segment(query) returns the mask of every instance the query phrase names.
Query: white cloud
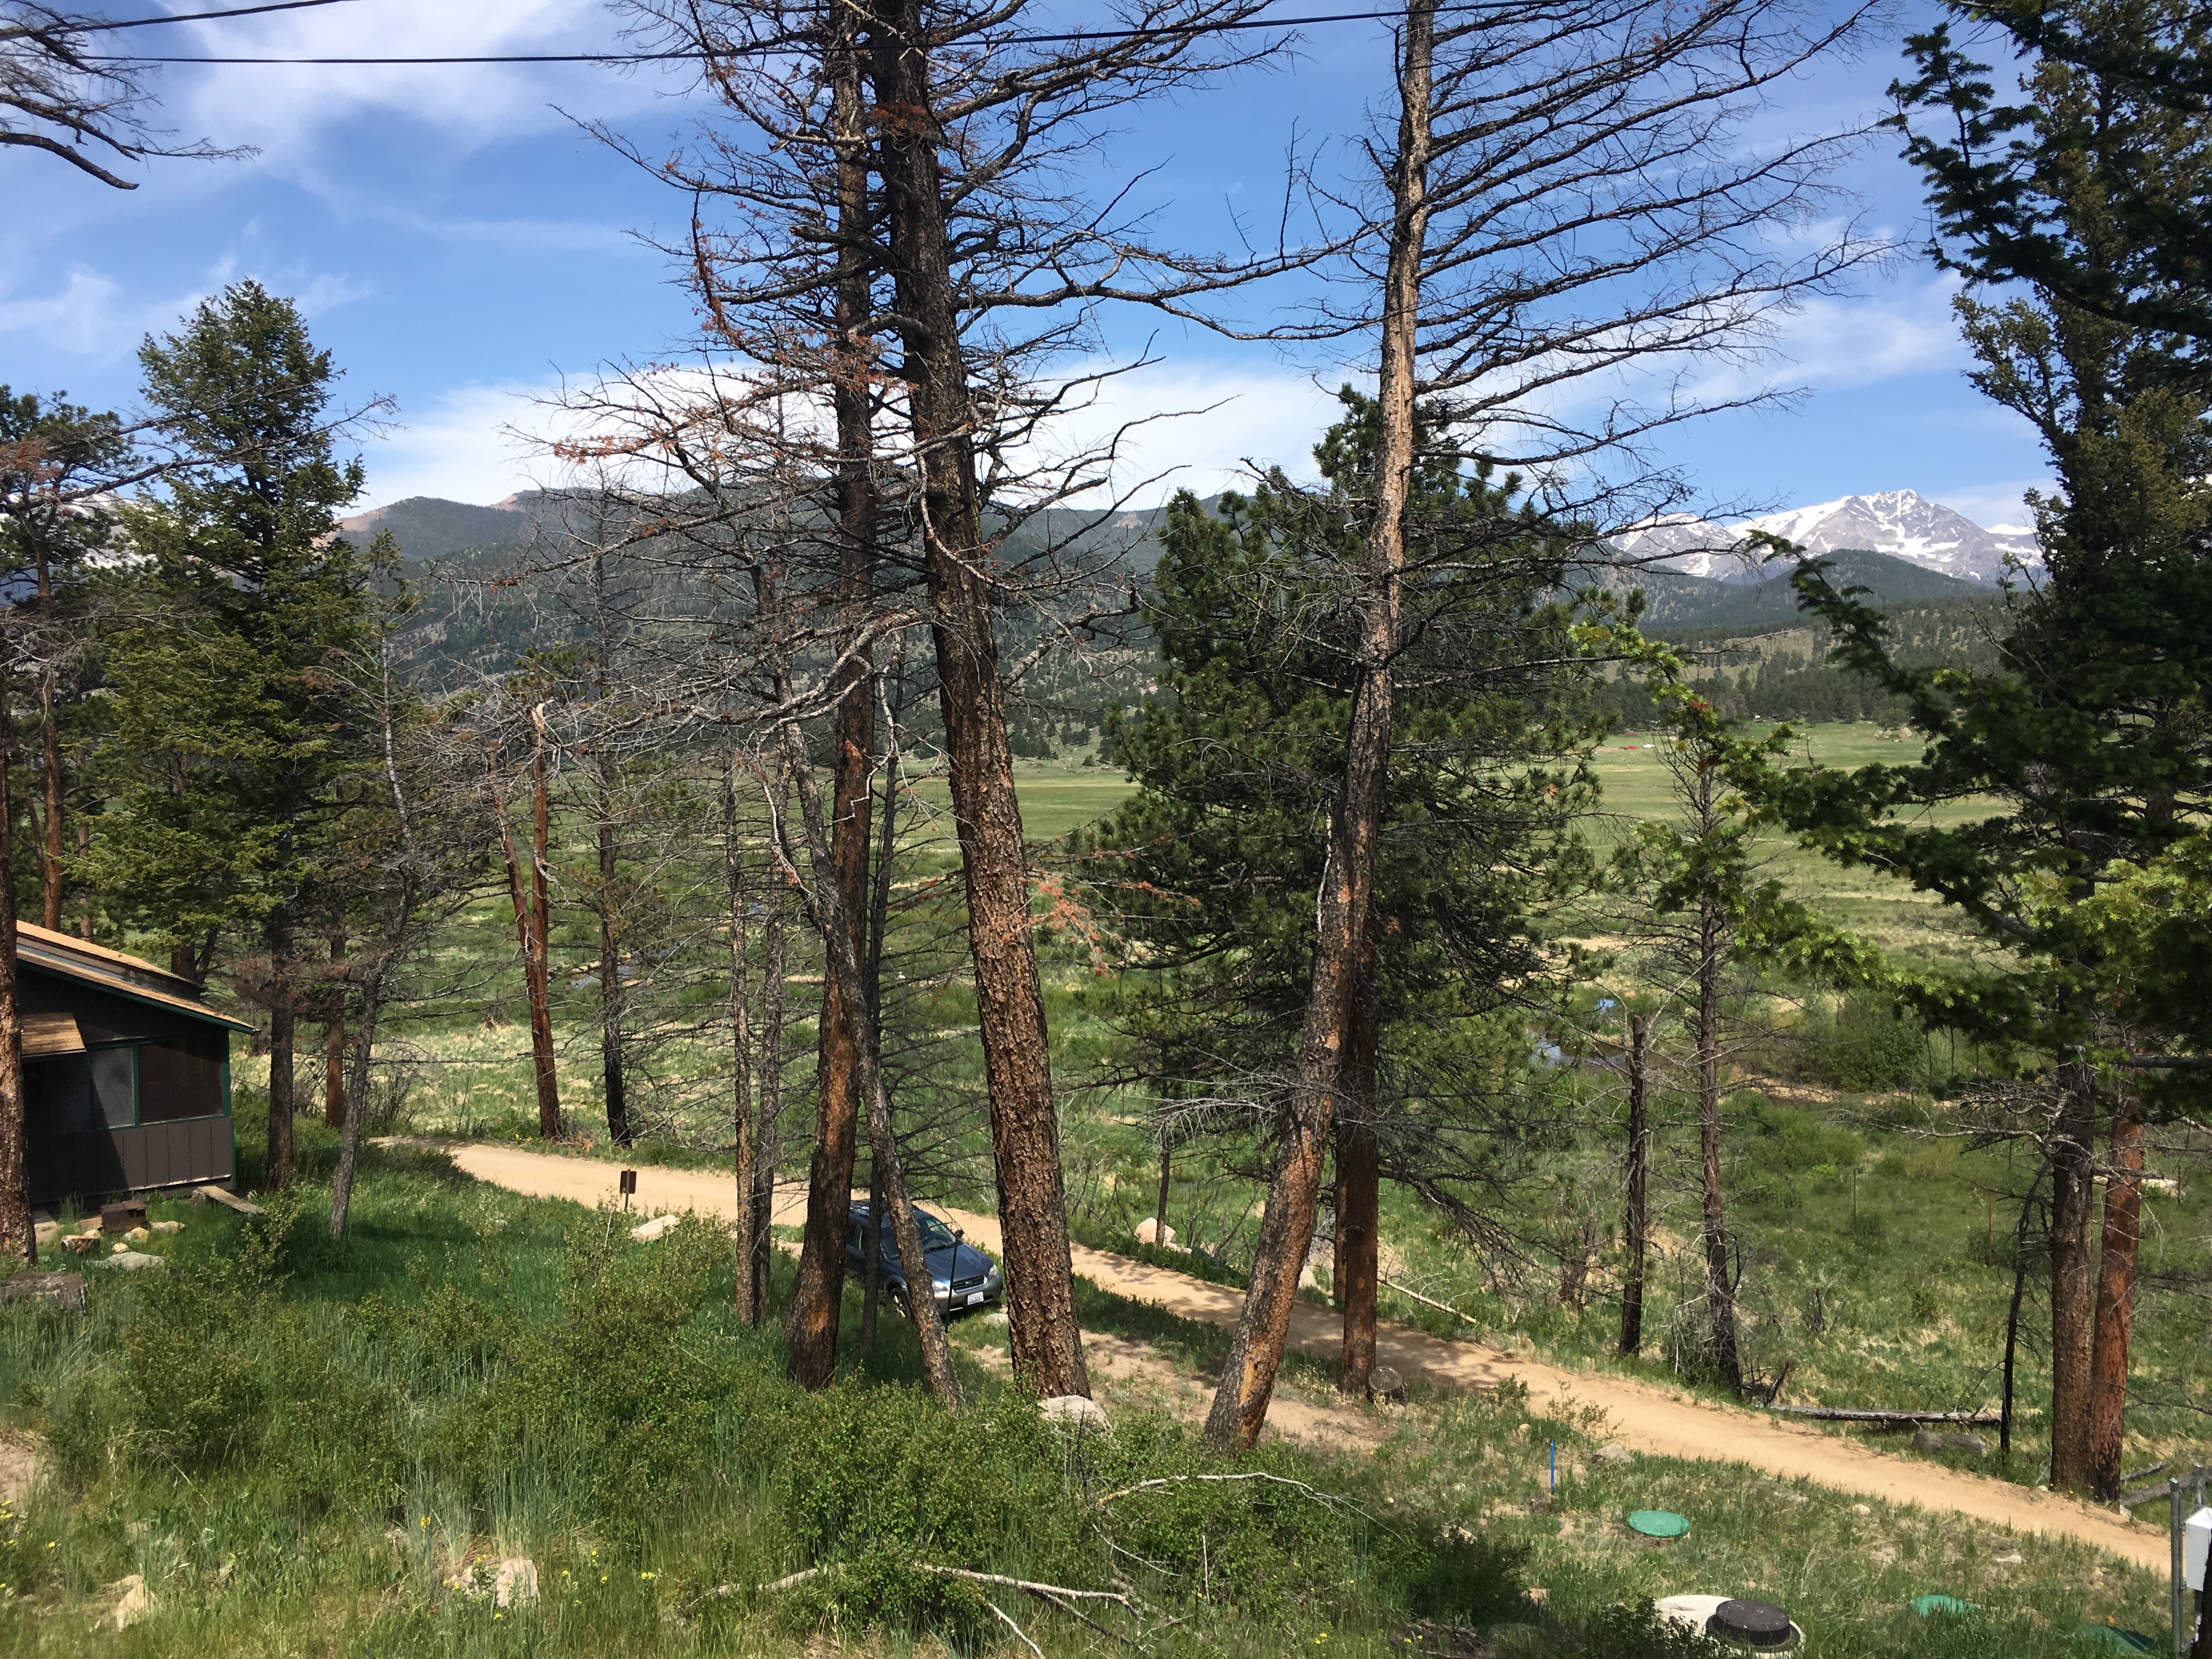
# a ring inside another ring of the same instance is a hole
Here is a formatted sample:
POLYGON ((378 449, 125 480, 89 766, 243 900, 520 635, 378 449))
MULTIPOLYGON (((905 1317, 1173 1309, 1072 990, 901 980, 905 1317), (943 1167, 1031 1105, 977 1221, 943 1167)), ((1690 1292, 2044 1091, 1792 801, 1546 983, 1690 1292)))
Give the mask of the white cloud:
MULTIPOLYGON (((1115 490, 1129 492, 1132 505, 1156 505, 1180 488, 1205 495, 1225 488, 1249 488, 1252 468, 1278 465, 1296 479, 1313 476, 1312 446, 1340 411, 1333 390, 1297 369, 1195 363, 1164 363, 1104 382, 1091 405, 1066 417, 1051 447, 1060 454, 1103 443, 1125 422, 1168 410, 1171 417, 1151 420, 1121 433, 1113 476, 1115 490)), ((1107 493, 1101 489, 1079 505, 1103 505, 1107 493)))
MULTIPOLYGON (((264 149, 264 165, 289 173, 300 147, 322 129, 364 114, 395 113, 435 125, 453 138, 475 141, 562 121, 549 106, 549 93, 556 88, 591 111, 636 106, 659 90, 658 76, 618 78, 591 65, 446 64, 435 64, 224 65, 198 70, 182 103, 191 125, 225 143, 252 143, 264 149)), ((181 26, 174 31, 177 49, 190 55, 311 58, 404 57, 456 58, 621 49, 606 9, 592 0, 371 0, 286 15, 181 26)))
POLYGON ((335 273, 281 276, 243 270, 228 258, 209 269, 200 282, 185 294, 155 299, 131 299, 116 278, 90 266, 73 266, 59 288, 44 295, 19 295, 0 289, 0 335, 28 334, 50 350, 102 363, 119 362, 135 353, 146 335, 175 330, 198 304, 243 275, 257 275, 271 291, 290 295, 306 317, 320 316, 369 292, 365 286, 335 273))
POLYGON ((2033 519, 2022 499, 2025 492, 2033 488, 2048 494, 2056 487, 2048 477, 1938 487, 1923 492, 1988 529, 2033 529, 2033 519))
POLYGON ((1856 386, 1901 377, 1961 368, 1968 359, 1950 306, 1960 283, 1948 273, 1927 277, 1917 273, 1914 279, 1876 295, 1857 298, 1814 297, 1780 323, 1778 345, 1786 376, 1820 387, 1856 386))
POLYGON ((549 474, 541 434, 550 423, 540 401, 551 389, 522 385, 460 386, 441 394, 419 416, 403 410, 396 422, 363 447, 369 489, 360 507, 379 506, 419 495, 486 505, 538 483, 549 474))

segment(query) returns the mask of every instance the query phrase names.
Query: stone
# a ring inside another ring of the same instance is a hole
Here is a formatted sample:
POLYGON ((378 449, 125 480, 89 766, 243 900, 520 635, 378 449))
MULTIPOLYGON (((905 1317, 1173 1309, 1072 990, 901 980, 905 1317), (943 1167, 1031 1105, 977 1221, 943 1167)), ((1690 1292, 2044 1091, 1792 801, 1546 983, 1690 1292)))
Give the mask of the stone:
POLYGON ((131 1250, 125 1247, 105 1259, 106 1264, 125 1271, 137 1271, 164 1268, 167 1265, 164 1257, 131 1250))
POLYGON ((1005 1328, 1010 1325, 1009 1315, 1002 1309, 992 1310, 982 1316, 979 1323, 988 1328, 1005 1328))
POLYGON ((1402 1404, 1406 1399, 1406 1381, 1399 1371, 1389 1365, 1376 1365, 1370 1373, 1370 1393, 1376 1399, 1402 1404))
POLYGON ((1872 1512, 1871 1506, 1863 1503, 1856 1503, 1851 1505, 1851 1512, 1856 1516, 1870 1516, 1872 1512))
POLYGON ((1632 1461, 1634 1454, 1615 1443, 1607 1443, 1595 1449, 1590 1455, 1593 1462, 1607 1464, 1625 1464, 1632 1461))
POLYGON ((1987 1443, 1981 1436, 1969 1433, 1945 1433, 1921 1428, 1913 1434, 1910 1442, 1911 1449, 1921 1453, 1940 1453, 1947 1451, 1961 1451, 1984 1457, 1989 1450, 1987 1443))
POLYGON ((642 1243, 657 1242, 680 1224, 683 1218, 680 1215, 665 1214, 640 1224, 630 1230, 630 1235, 634 1240, 642 1243))
POLYGON ((2000 1566, 2017 1566, 2024 1564, 2024 1557, 2017 1549, 1991 1557, 1990 1565, 2000 1566))
POLYGON ((125 1240, 133 1244, 146 1243, 152 1236, 149 1227, 142 1225, 128 1230, 124 1236, 125 1240))
POLYGON ((493 1565, 493 1598, 495 1606, 504 1608, 522 1601, 537 1600, 539 1593, 538 1571, 533 1560, 524 1557, 501 1559, 493 1565))
POLYGON ((1138 1243, 1164 1248, 1172 1248, 1177 1235, 1172 1225, 1164 1225, 1155 1218, 1148 1217, 1138 1224, 1133 1231, 1133 1237, 1138 1243))
POLYGON ((1074 1429, 1079 1433, 1093 1428, 1102 1433, 1110 1432, 1110 1425, 1103 1410, 1095 1401, 1084 1396, 1072 1395, 1043 1399, 1039 1407, 1041 1416, 1048 1422, 1074 1429))
POLYGON ((53 1248, 61 1235, 62 1230, 59 1224, 51 1221, 35 1223, 33 1230, 36 1242, 40 1249, 44 1249, 53 1248))
POLYGON ((179 1221, 167 1220, 150 1223, 150 1229, 153 1233, 165 1235, 180 1233, 184 1229, 185 1224, 179 1221))
POLYGON ((0 1304, 36 1300, 48 1302, 68 1311, 82 1313, 86 1310, 86 1281, 81 1273, 71 1272, 49 1272, 32 1271, 15 1273, 0 1281, 0 1304))
POLYGON ((131 1246, 127 1242, 118 1241, 111 1245, 111 1255, 120 1255, 131 1253, 131 1246))
POLYGON ((120 1592, 113 1613, 114 1626, 118 1631, 126 1629, 150 1616, 157 1606, 155 1599, 146 1588, 143 1574, 131 1574, 109 1588, 120 1592))

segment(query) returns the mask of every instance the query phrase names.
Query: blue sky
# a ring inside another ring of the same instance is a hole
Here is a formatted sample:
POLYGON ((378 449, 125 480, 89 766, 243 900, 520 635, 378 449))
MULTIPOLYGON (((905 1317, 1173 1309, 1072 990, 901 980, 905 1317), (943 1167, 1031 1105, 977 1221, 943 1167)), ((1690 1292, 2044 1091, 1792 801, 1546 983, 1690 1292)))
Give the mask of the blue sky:
MULTIPOLYGON (((554 475, 532 446, 551 426, 542 399, 611 362, 679 359, 692 316, 667 261, 646 240, 681 226, 689 204, 586 136, 579 119, 606 120, 655 155, 698 115, 680 73, 569 66, 234 67, 162 70, 163 125, 260 151, 250 161, 150 163, 136 192, 115 192, 33 151, 0 150, 0 197, 12 204, 0 247, 0 381, 107 407, 131 402, 142 337, 173 326, 197 298, 248 274, 299 301, 345 371, 348 393, 397 398, 393 423, 362 443, 372 503, 424 493, 484 502, 554 475)), ((1849 296, 1816 301, 1788 324, 1773 381, 1805 389, 1795 407, 1678 428, 1665 447, 1713 501, 1752 509, 1909 487, 1989 524, 2020 520, 2019 492, 2046 475, 2031 434, 1966 386, 1942 277, 1911 257, 1863 277, 1849 296)), ((1101 169, 1157 169, 1145 184, 1174 239, 1216 243, 1231 210, 1270 221, 1291 137, 1354 133, 1388 77, 1389 39, 1376 24, 1316 27, 1286 64, 1152 110, 1101 153, 1101 169)), ((1304 465, 1341 365, 1123 318, 1110 343, 1125 351, 1150 340, 1159 363, 1121 386, 1115 409, 1220 407, 1152 430, 1132 466, 1211 489, 1248 459, 1304 465)), ((133 46, 295 55, 568 52, 608 46, 621 20, 591 0, 356 0, 313 12, 131 31, 133 46)), ((1792 87, 1784 119, 1806 130, 1875 112, 1898 64, 1896 24, 1860 57, 1792 87)), ((1863 151, 1847 175, 1875 228, 1913 245, 1926 235, 1917 190, 1887 135, 1863 151)))

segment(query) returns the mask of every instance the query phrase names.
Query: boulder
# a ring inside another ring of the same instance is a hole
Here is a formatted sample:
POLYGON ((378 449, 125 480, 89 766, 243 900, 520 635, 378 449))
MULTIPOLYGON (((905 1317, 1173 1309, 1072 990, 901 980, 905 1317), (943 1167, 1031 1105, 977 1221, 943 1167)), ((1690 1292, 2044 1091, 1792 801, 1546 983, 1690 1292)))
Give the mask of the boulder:
POLYGON ((1607 1443, 1595 1449, 1591 1455, 1592 1462, 1606 1464, 1625 1464, 1632 1461, 1634 1454, 1617 1443, 1607 1443))
POLYGON ((119 1592, 113 1613, 114 1626, 118 1631, 126 1629, 150 1616, 156 1607, 155 1599, 146 1588, 143 1574, 131 1574, 109 1588, 119 1592))
POLYGON ((0 1280, 0 1304, 36 1300, 48 1302, 66 1310, 81 1313, 86 1310, 86 1280, 78 1273, 30 1271, 15 1273, 0 1280))
POLYGON ((33 1231, 37 1244, 41 1250, 53 1248, 61 1236, 62 1230, 58 1223, 49 1221, 42 1221, 34 1224, 33 1231))
POLYGON ((1040 1413, 1046 1421, 1081 1432, 1094 1429, 1100 1433, 1110 1432, 1110 1425, 1103 1409, 1093 1400, 1079 1395, 1066 1395, 1044 1399, 1040 1403, 1040 1413))
POLYGON ((522 1601, 537 1600, 539 1593, 538 1571, 533 1560, 524 1557, 501 1559, 493 1565, 493 1598, 495 1606, 504 1608, 522 1601))
POLYGON ((1912 1450, 1923 1453, 1940 1453, 1947 1451, 1963 1451, 1976 1456, 1986 1456, 1989 1449, 1987 1442, 1980 1436, 1970 1433, 1953 1433, 1937 1432, 1923 1427, 1916 1431, 1910 1443, 1912 1450))
POLYGON ((1133 1231, 1133 1237, 1138 1243, 1172 1249, 1177 1236, 1173 1226, 1162 1224, 1156 1218, 1147 1217, 1138 1224, 1133 1231))
POLYGON ((124 1236, 125 1240, 133 1244, 142 1243, 148 1241, 152 1236, 149 1228, 143 1224, 128 1230, 124 1236))
POLYGON ((1370 1371, 1369 1382, 1370 1393, 1373 1398, 1403 1404, 1406 1399, 1406 1381, 1399 1371, 1389 1365, 1376 1365, 1370 1371))
POLYGON ((137 1271, 166 1267, 166 1259, 157 1255, 120 1248, 118 1252, 104 1259, 106 1265, 126 1271, 137 1271))
POLYGON ((184 1230, 184 1223, 172 1220, 153 1221, 150 1224, 150 1231, 158 1235, 175 1234, 184 1230))
POLYGON ((634 1240, 642 1243, 657 1242, 681 1224, 683 1217, 674 1214, 665 1214, 640 1224, 631 1229, 630 1235, 634 1240))

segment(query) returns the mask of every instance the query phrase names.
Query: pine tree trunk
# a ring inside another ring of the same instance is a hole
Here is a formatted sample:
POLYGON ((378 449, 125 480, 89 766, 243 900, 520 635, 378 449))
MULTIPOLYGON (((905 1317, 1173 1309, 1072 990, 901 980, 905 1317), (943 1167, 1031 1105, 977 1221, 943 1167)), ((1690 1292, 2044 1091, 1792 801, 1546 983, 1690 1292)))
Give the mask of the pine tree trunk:
POLYGON ((1379 1016, 1371 950, 1367 967, 1362 973, 1344 1089, 1345 1108, 1335 1127, 1335 1150, 1338 1176, 1334 1285, 1342 1318, 1339 1391, 1347 1395, 1367 1398, 1376 1358, 1378 1314, 1380 1188, 1379 1149, 1373 1126, 1378 1091, 1379 1016))
POLYGON ((1646 1259, 1648 1252, 1647 1183, 1649 1155, 1647 1016, 1632 1015, 1629 1019, 1627 1144, 1625 1177, 1624 1248, 1626 1257, 1619 1351, 1623 1356, 1636 1356, 1641 1350, 1646 1259))
MULTIPOLYGON (((543 908, 533 902, 519 860, 495 753, 489 769, 489 781, 525 975, 541 1139, 559 1137, 559 1110, 546 973, 546 954, 543 947, 543 908)), ((542 852, 533 852, 533 862, 543 870, 542 852)))
MULTIPOLYGON (((921 1347, 926 1382, 938 1401, 956 1411, 963 1402, 943 1319, 933 1293, 933 1280, 902 1170, 878 1056, 880 1049, 872 1030, 863 1030, 854 1048, 860 1085, 866 1104, 874 1170, 886 1209, 870 1217, 871 1233, 879 1225, 876 1216, 889 1213, 907 1285, 907 1304, 921 1347)), ((813 916, 824 940, 828 977, 844 981, 846 1006, 863 1025, 871 1022, 854 916, 846 914, 837 862, 823 823, 819 794, 797 726, 785 726, 782 749, 795 775, 814 880, 812 890, 813 916)))
POLYGON ((325 1115, 327 1127, 342 1130, 346 1120, 346 1083, 344 1073, 345 997, 342 976, 345 967, 347 938, 342 925, 330 937, 331 974, 325 1028, 325 1115))
POLYGON ((1173 1146, 1164 1128, 1160 1142, 1159 1176, 1154 1218, 1156 1231, 1154 1243, 1156 1248, 1164 1248, 1168 1242, 1168 1224, 1167 1213, 1171 1187, 1173 1146))
POLYGON ((2110 1133, 2111 1153, 2106 1194, 2094 1323, 2090 1407, 2090 1433, 2094 1497, 2105 1501, 2117 1500, 2121 1492, 2135 1279, 2139 1242, 2145 1129, 2139 1100, 2130 1091, 2117 1099, 2110 1133))
MULTIPOLYGON (((781 878, 769 880, 764 897, 763 986, 760 1026, 756 1060, 757 1114, 754 1136, 755 1162, 753 1242, 756 1305, 764 1320, 769 1298, 775 1178, 779 1167, 784 1055, 784 1003, 786 971, 787 896, 781 878)), ((769 769, 770 823, 782 823, 789 789, 781 757, 769 769)))
POLYGON ((1361 627, 1359 673, 1346 736, 1346 769, 1316 902, 1316 945, 1289 1100, 1243 1304, 1205 1431, 1217 1449, 1249 1447, 1261 1431, 1282 1354, 1299 1276, 1312 1238, 1323 1158, 1328 1145, 1339 1073, 1351 1027, 1387 787, 1407 515, 1415 456, 1416 337, 1427 219, 1435 12, 1427 0, 1409 6, 1399 74, 1401 114, 1381 350, 1376 471, 1361 627))
POLYGON ((1698 902, 1698 1009, 1697 1020, 1698 1105, 1700 1135, 1703 1238, 1706 1267, 1706 1300, 1714 1362, 1719 1378, 1731 1391, 1741 1392, 1742 1377, 1729 1258, 1722 1184, 1719 1058, 1722 971, 1725 950, 1723 921, 1718 902, 1705 896, 1698 902))
POLYGON ((266 1179, 272 1190, 287 1189, 294 1182, 293 1135, 295 1103, 295 1013, 294 1005, 293 930, 289 904, 281 904, 271 912, 264 931, 270 957, 269 998, 270 1006, 268 1113, 266 1179))
MULTIPOLYGON (((0 878, 0 1252, 36 1264, 36 1233, 30 1218, 25 1079, 21 1054, 15 895, 12 880, 0 878)), ((11 779, 12 723, 4 672, 0 671, 0 872, 11 872, 14 831, 11 779)))
MULTIPOLYGON (((872 592, 875 528, 866 342, 858 332, 870 313, 869 270, 860 251, 848 247, 842 254, 836 295, 837 341, 832 393, 839 445, 839 647, 845 657, 832 684, 836 696, 830 850, 843 914, 852 932, 856 962, 864 951, 872 799, 869 774, 875 739, 872 670, 866 653, 854 650, 872 592)), ((859 1012, 848 1005, 860 983, 826 975, 817 1043, 817 1117, 799 1275, 790 1322, 790 1376, 809 1389, 826 1386, 834 1370, 846 1261, 844 1248, 861 1113, 859 1012)), ((838 137, 839 224, 848 234, 859 236, 866 222, 868 178, 859 61, 848 34, 832 48, 832 126, 838 137)))
POLYGON ((532 709, 532 816, 529 923, 525 940, 526 981, 532 1033, 533 1069, 541 1139, 558 1139, 561 1126, 556 1060, 550 1006, 550 739, 542 702, 532 709))
MULTIPOLYGON (((882 1064, 883 968, 895 850, 899 764, 896 714, 887 697, 884 710, 885 753, 883 771, 884 793, 878 817, 878 844, 871 885, 866 969, 870 1031, 876 1044, 876 1062, 879 1071, 882 1064)), ((883 1287, 879 1233, 870 1240, 863 1300, 861 1351, 869 1357, 874 1355, 883 1287)), ((869 1209, 872 1231, 879 1227, 885 1200, 879 1169, 872 1155, 869 1209)), ((894 677, 902 679, 902 660, 894 661, 894 677)))
POLYGON ((340 1151, 332 1185, 332 1199, 328 1231, 333 1238, 343 1237, 349 1219, 350 1200, 355 1186, 362 1128, 360 1107, 368 1101, 372 1052, 381 1006, 382 969, 374 966, 363 975, 359 989, 358 1020, 349 1084, 341 1084, 342 1093, 349 1094, 356 1109, 347 1114, 342 1126, 340 1151))
POLYGON ((1045 1397, 1090 1394, 1073 1297, 1070 1249, 1043 1004, 1033 941, 1027 856, 1012 769, 989 586, 975 568, 990 561, 976 485, 974 447, 977 422, 969 396, 937 155, 940 143, 918 0, 872 0, 876 103, 901 118, 878 121, 880 163, 890 221, 890 253, 922 494, 926 573, 956 831, 960 843, 980 1028, 985 1054, 1013 1364, 1017 1374, 1045 1397))
MULTIPOLYGON (((60 930, 64 895, 62 757, 55 703, 56 675, 50 660, 41 665, 40 695, 44 821, 41 865, 42 925, 50 931, 60 930)), ((50 556, 43 538, 34 532, 37 590, 42 628, 47 634, 41 656, 50 654, 52 646, 53 612, 50 556)))
POLYGON ((734 753, 726 758, 720 800, 731 961, 728 1006, 732 1030, 732 1114, 736 1224, 734 1229, 735 1311, 745 1322, 757 1326, 764 1312, 756 1297, 753 1188, 757 1155, 751 1081, 745 887, 740 846, 736 785, 738 758, 734 753))
POLYGON ((2062 1064, 2057 1073, 2062 1101, 2051 1155, 2052 1182, 2051 1257, 2051 1484, 2062 1492, 2087 1492, 2093 1484, 2090 1401, 2094 1339, 2095 1273, 2092 1236, 2096 1100, 2094 1073, 2087 1063, 2076 1060, 2062 1064))
POLYGON ((615 793, 609 763, 602 757, 598 765, 597 828, 602 1066, 607 1123, 611 1138, 618 1146, 628 1147, 635 1141, 626 1097, 623 1036, 624 1003, 622 987, 616 887, 618 864, 614 821, 615 793))

